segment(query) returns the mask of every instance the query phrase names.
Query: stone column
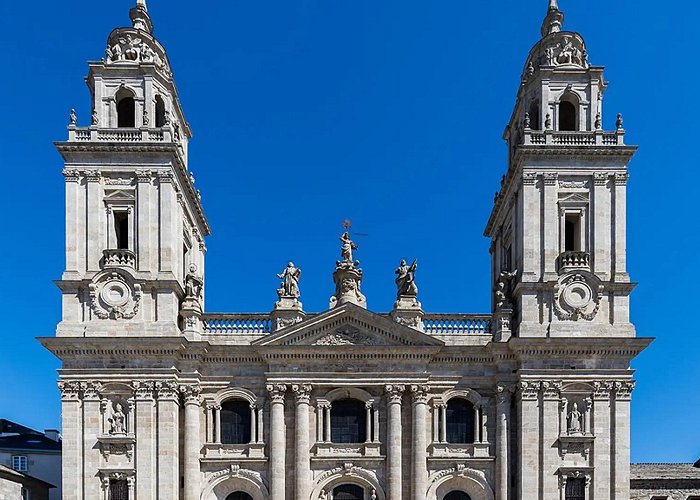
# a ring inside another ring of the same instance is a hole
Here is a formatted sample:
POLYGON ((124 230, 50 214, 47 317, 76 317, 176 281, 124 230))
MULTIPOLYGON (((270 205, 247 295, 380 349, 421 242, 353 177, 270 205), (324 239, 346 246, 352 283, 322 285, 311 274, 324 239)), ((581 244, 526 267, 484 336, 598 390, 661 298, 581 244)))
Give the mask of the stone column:
POLYGON ((490 407, 489 400, 482 400, 480 415, 481 414, 481 443, 489 443, 488 428, 488 410, 490 407))
POLYGON ((481 442, 480 435, 480 429, 481 425, 480 416, 480 405, 474 405, 474 419, 473 423, 474 433, 474 443, 481 442))
POLYGON ((373 409, 373 419, 374 425, 373 430, 374 434, 373 441, 375 443, 379 443, 380 441, 379 424, 379 410, 376 406, 373 409))
POLYGON ((439 409, 441 417, 440 442, 445 443, 447 442, 447 438, 446 434, 447 424, 446 413, 447 405, 444 403, 439 405, 439 409))
POLYGON ((412 400, 413 422, 412 473, 413 477, 412 490, 412 500, 425 500, 427 489, 427 416, 428 386, 411 385, 412 400))
POLYGON ((509 463, 508 458, 509 442, 509 429, 511 398, 511 388, 504 384, 499 384, 496 388, 496 397, 497 401, 496 410, 496 483, 495 500, 508 500, 509 496, 509 463))
POLYGON ((214 406, 215 414, 215 425, 214 442, 217 444, 221 444, 221 414, 222 406, 218 404, 214 406))
POLYGON ((298 385, 292 385, 292 390, 295 394, 296 398, 295 469, 295 497, 299 500, 308 500, 310 496, 310 481, 311 475, 309 449, 310 451, 309 434, 309 411, 310 393, 313 386, 306 384, 300 384, 298 385))
POLYGON ((200 452, 201 445, 200 438, 200 389, 199 385, 184 385, 179 388, 184 397, 185 413, 184 450, 184 500, 199 500, 201 487, 200 452))
POLYGON ((150 381, 136 381, 131 384, 135 394, 135 433, 136 437, 135 452, 135 468, 137 472, 136 495, 139 500, 156 500, 157 489, 156 484, 157 477, 156 428, 156 411, 154 395, 154 383, 150 381))
POLYGON ((209 401, 206 405, 206 442, 210 443, 214 442, 215 438, 214 433, 214 404, 209 401))
POLYGON ((250 444, 254 444, 258 442, 257 435, 257 424, 256 411, 256 407, 255 403, 251 403, 250 406, 251 433, 250 438, 250 444))
POLYGON ((401 405, 402 396, 405 389, 404 385, 387 385, 385 389, 387 396, 388 417, 387 430, 387 481, 388 491, 387 500, 401 500, 402 496, 402 462, 401 458, 402 450, 401 405))
POLYGON ((157 403, 158 425, 156 429, 157 435, 158 464, 157 477, 157 499, 178 498, 180 489, 179 460, 179 397, 177 384, 173 381, 161 381, 154 383, 157 395, 157 403))
POLYGON ((285 500, 285 480, 286 476, 285 459, 286 450, 285 437, 284 402, 286 389, 286 385, 282 384, 271 384, 266 386, 270 396, 270 455, 269 459, 270 473, 270 500, 285 500))
POLYGON ((320 402, 317 406, 316 414, 317 432, 317 442, 324 442, 324 416, 325 412, 324 405, 320 402))
POLYGON ((264 443, 264 424, 262 402, 258 402, 257 414, 258 424, 257 428, 258 434, 258 438, 257 443, 261 444, 264 443))
POLYGON ((331 442, 331 404, 327 404, 325 407, 325 417, 324 421, 325 429, 325 442, 331 442))
POLYGON ((72 381, 60 381, 58 385, 61 395, 61 401, 63 432, 62 482, 63 500, 82 500, 82 485, 83 458, 82 440, 83 436, 82 421, 81 383, 72 381))
POLYGON ((366 414, 366 437, 365 442, 368 443, 372 442, 372 402, 365 402, 366 414))

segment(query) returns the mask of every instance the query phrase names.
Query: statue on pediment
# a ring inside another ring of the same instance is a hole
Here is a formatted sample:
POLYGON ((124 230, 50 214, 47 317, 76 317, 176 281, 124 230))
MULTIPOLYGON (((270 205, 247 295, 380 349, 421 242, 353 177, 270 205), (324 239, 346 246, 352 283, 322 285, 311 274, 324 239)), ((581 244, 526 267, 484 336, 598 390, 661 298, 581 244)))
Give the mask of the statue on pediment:
POLYGON ((577 403, 573 403, 572 409, 568 415, 568 425, 567 429, 569 434, 579 434, 582 432, 581 421, 582 413, 578 409, 577 403))
POLYGON ((345 231, 340 238, 342 244, 341 248, 341 252, 342 262, 353 265, 353 250, 357 250, 358 247, 351 239, 348 231, 345 231))
POLYGON ((278 291, 279 298, 286 297, 300 298, 299 280, 301 275, 301 269, 297 268, 291 260, 281 274, 277 274, 278 278, 282 279, 282 282, 278 291))
POLYGON ((405 260, 401 259, 400 266, 395 271, 396 277, 395 282, 397 286, 397 297, 406 296, 417 296, 418 290, 415 280, 415 273, 417 269, 417 260, 414 260, 410 267, 405 260))
POLYGON ((110 425, 110 434, 126 434, 126 417, 123 411, 122 405, 120 403, 116 403, 114 407, 114 411, 112 415, 109 419, 110 425))

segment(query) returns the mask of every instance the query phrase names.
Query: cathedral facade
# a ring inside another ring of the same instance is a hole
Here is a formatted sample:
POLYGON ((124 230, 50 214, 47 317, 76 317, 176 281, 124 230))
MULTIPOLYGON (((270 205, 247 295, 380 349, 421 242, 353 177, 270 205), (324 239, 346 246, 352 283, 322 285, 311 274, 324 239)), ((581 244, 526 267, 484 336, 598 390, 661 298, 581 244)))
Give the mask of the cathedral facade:
POLYGON ((397 297, 392 312, 370 312, 361 289, 363 274, 350 233, 342 233, 333 277, 336 287, 326 312, 306 313, 300 299, 300 270, 291 261, 280 274, 279 298, 271 312, 260 314, 210 314, 204 308, 206 237, 211 233, 188 164, 189 127, 180 104, 167 52, 155 37, 145 0, 130 10, 132 26, 111 32, 104 60, 89 63, 87 82, 92 100, 91 125, 81 127, 71 112, 67 141, 55 143, 65 162, 66 224, 66 268, 59 282, 64 310, 55 336, 40 341, 63 361, 60 373, 63 425, 63 497, 68 500, 536 500, 630 500, 630 399, 634 384, 629 362, 651 342, 637 336, 629 318, 629 299, 634 286, 626 270, 626 211, 627 167, 637 148, 626 145, 621 115, 612 131, 603 130, 604 68, 590 64, 582 36, 563 29, 563 15, 555 0, 551 0, 542 27, 542 37, 527 56, 513 113, 504 135, 508 148, 508 165, 484 233, 491 240, 492 310, 490 314, 426 314, 419 302, 415 262, 402 261, 396 270, 397 297))

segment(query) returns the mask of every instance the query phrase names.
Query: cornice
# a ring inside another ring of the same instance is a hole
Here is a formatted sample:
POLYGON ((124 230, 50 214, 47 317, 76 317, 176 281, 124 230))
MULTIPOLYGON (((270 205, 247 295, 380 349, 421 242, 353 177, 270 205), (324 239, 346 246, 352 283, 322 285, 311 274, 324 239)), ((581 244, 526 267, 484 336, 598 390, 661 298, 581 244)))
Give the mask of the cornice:
POLYGON ((569 337, 565 338, 512 338, 508 343, 510 349, 517 355, 518 359, 525 358, 553 358, 572 357, 580 359, 595 357, 633 358, 643 351, 653 340, 652 338, 632 337, 596 337, 574 338, 569 337))

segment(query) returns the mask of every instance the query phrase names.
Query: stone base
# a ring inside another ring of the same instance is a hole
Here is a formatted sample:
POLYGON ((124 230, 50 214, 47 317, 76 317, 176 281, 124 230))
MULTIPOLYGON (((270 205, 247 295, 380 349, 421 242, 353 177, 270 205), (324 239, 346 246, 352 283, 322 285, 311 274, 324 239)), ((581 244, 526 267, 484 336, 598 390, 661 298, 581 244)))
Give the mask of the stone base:
POLYGON ((424 331, 423 319, 424 315, 421 304, 415 296, 399 296, 397 300, 394 304, 394 308, 391 313, 391 316, 394 321, 398 323, 415 329, 422 332, 424 331))

